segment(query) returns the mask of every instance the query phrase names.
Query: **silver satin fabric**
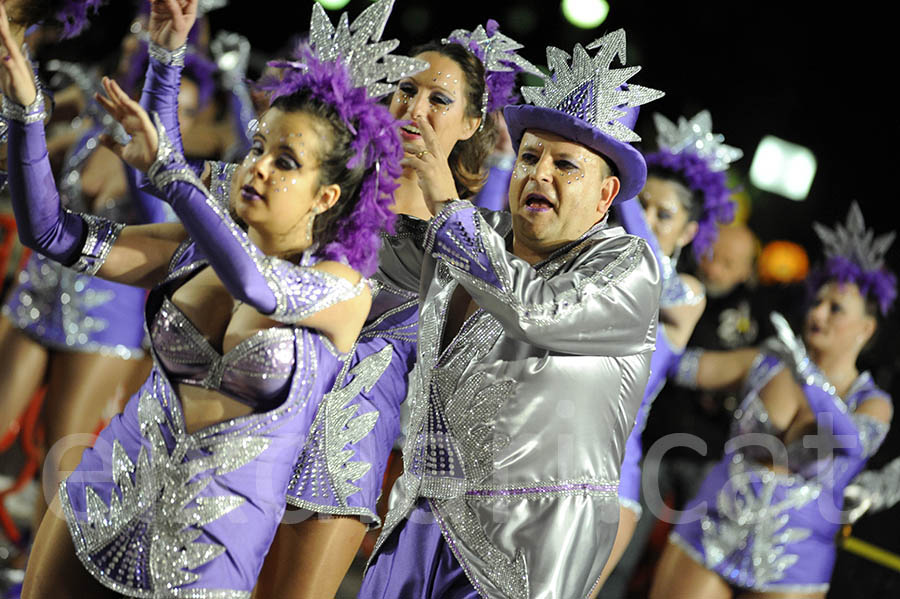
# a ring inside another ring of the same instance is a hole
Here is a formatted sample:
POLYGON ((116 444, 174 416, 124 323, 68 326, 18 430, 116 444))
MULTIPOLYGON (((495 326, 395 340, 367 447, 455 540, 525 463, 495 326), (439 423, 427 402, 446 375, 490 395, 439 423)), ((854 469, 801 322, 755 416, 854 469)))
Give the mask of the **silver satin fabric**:
POLYGON ((644 241, 601 223, 539 265, 532 266, 505 251, 511 225, 509 213, 476 214, 478 236, 503 289, 499 289, 442 260, 424 258, 417 363, 409 381, 410 427, 404 451, 405 472, 392 491, 391 506, 379 543, 410 513, 418 497, 429 498, 444 534, 476 590, 486 598, 571 599, 588 595, 612 549, 618 522, 617 484, 624 452, 648 378, 650 359, 655 343, 661 280, 656 260, 644 241), (451 296, 461 283, 480 308, 462 327, 441 355, 440 342, 451 296))

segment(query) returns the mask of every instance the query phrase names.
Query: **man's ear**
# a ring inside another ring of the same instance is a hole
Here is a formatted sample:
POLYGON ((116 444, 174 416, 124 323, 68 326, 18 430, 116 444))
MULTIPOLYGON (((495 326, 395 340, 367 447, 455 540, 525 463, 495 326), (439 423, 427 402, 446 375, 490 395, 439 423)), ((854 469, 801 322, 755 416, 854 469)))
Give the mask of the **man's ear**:
POLYGON ((601 182, 600 197, 597 207, 597 211, 600 219, 604 217, 608 211, 612 203, 619 193, 621 183, 618 177, 612 175, 607 177, 601 182))

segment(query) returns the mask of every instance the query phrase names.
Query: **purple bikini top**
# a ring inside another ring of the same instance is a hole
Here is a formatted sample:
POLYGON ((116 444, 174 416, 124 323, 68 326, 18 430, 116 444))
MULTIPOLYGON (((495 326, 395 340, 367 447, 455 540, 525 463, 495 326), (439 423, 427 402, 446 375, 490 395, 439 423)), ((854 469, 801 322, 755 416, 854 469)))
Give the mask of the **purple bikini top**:
POLYGON ((288 394, 295 365, 294 332, 291 326, 282 326, 265 329, 243 340, 225 354, 220 354, 186 316, 168 297, 164 297, 160 308, 153 318, 150 330, 151 340, 162 367, 173 383, 182 383, 214 390, 252 407, 257 411, 267 411, 279 405, 288 394))

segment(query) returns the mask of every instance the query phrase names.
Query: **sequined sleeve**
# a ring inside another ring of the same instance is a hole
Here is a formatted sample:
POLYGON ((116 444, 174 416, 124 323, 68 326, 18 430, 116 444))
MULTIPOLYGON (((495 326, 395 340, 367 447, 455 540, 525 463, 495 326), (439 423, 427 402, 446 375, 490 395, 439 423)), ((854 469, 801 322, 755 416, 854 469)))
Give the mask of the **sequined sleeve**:
POLYGON ((573 354, 623 356, 653 349, 660 291, 659 269, 644 240, 628 235, 587 239, 579 257, 569 271, 545 277, 527 262, 507 252, 505 239, 491 228, 469 202, 456 201, 449 204, 432 221, 426 234, 426 251, 438 261, 446 264, 452 276, 464 286, 478 305, 490 313, 502 323, 507 334, 537 346, 573 354))
POLYGON ((852 484, 858 485, 864 489, 866 494, 871 501, 870 511, 880 511, 889 509, 900 502, 900 457, 897 457, 879 470, 871 470, 862 472, 853 480, 852 484))
POLYGON ((368 279, 363 279, 355 285, 342 277, 266 255, 251 242, 247 234, 229 215, 228 208, 208 190, 172 144, 158 116, 153 114, 160 140, 156 160, 148 172, 149 181, 163 193, 195 243, 201 248, 224 285, 235 298, 253 306, 262 313, 279 322, 298 323, 315 313, 358 295, 367 287, 368 279))

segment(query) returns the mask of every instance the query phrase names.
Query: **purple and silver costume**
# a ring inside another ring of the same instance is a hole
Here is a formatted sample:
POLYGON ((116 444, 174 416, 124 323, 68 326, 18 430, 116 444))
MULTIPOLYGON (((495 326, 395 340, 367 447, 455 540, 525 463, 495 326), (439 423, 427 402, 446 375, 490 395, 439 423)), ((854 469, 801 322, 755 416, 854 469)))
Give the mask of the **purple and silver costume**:
POLYGON ((288 492, 287 501, 290 505, 321 513, 360 516, 366 523, 380 524, 376 505, 382 490, 384 474, 390 452, 400 434, 401 405, 406 399, 409 375, 415 360, 419 310, 418 287, 423 253, 422 246, 426 222, 400 214, 395 225, 395 233, 384 237, 378 270, 373 277, 375 294, 369 316, 351 355, 319 412, 296 467, 288 492))
MULTIPOLYGON (((299 448, 319 401, 333 382, 343 359, 320 334, 289 324, 361 292, 365 282, 356 285, 319 271, 263 256, 227 214, 220 201, 204 190, 160 128, 160 148, 152 181, 167 194, 194 239, 185 241, 170 261, 168 278, 151 293, 147 313, 155 366, 148 380, 119 417, 115 417, 72 475, 61 485, 60 496, 78 554, 87 569, 106 586, 133 597, 155 597, 163 589, 175 596, 248 597, 284 507, 284 495, 299 448), (265 330, 245 340, 224 355, 217 353, 169 299, 176 288, 209 262, 234 295, 287 325, 265 330), (173 382, 193 384, 219 390, 261 411, 188 433, 173 382)), ((22 183, 51 182, 41 120, 11 123, 11 185, 18 220, 26 224, 26 242, 89 273, 99 269, 123 226, 61 210, 51 189, 22 183), (54 211, 46 197, 56 202, 55 226, 46 226, 54 211)))
MULTIPOLYGON (((406 396, 408 374, 414 357, 418 314, 418 275, 421 263, 424 222, 401 215, 395 225, 395 232, 382 236, 382 247, 374 280, 374 297, 369 317, 352 352, 342 362, 340 370, 312 419, 286 492, 287 504, 321 513, 358 516, 368 524, 380 523, 376 508, 390 451, 400 431, 400 407, 406 396)), ((358 115, 372 109, 364 88, 357 87, 345 94, 341 108, 366 124, 366 130, 359 127, 354 143, 360 145, 359 157, 371 155, 371 143, 380 145, 379 163, 372 178, 365 183, 368 201, 378 197, 378 204, 356 209, 388 214, 386 197, 396 187, 393 181, 399 174, 390 152, 401 153, 393 120, 385 121, 379 114, 358 115)), ((335 81, 352 87, 351 78, 334 72, 334 66, 305 54, 297 57, 301 62, 285 61, 272 64, 287 69, 281 81, 268 81, 263 85, 279 96, 302 83, 321 94, 329 94, 335 81)), ((390 11, 390 2, 380 1, 362 13, 350 28, 356 32, 351 36, 344 21, 336 32, 327 25, 327 18, 319 5, 314 6, 312 42, 316 52, 323 55, 334 38, 335 42, 366 43, 368 30, 382 26, 390 11)), ((177 112, 177 90, 173 69, 154 63, 166 85, 155 85, 154 108, 171 120, 177 112)), ((235 166, 212 162, 212 194, 226 203, 235 166)), ((391 71, 380 75, 395 79, 423 70, 425 63, 414 59, 392 57, 391 71)), ((376 219, 355 218, 343 231, 348 237, 377 236, 376 219)), ((347 260, 350 248, 325 246, 332 259, 347 260)), ((374 266, 375 252, 357 252, 349 258, 374 266)), ((394 89, 374 78, 373 88, 378 94, 394 89)), ((348 53, 346 48, 331 53, 337 56, 348 53)), ((371 78, 371 73, 352 74, 371 78)))
MULTIPOLYGON (((685 552, 732 585, 756 591, 827 592, 835 559, 835 536, 845 516, 841 512, 845 489, 877 450, 888 432, 889 423, 857 411, 863 403, 873 399, 891 401, 887 393, 877 387, 867 371, 857 376, 842 400, 779 314, 772 317, 779 337, 757 356, 744 382, 743 400, 737 411, 723 459, 709 474, 686 510, 706 507, 706 513, 698 517, 687 512, 669 538, 685 552), (782 368, 788 368, 799 385, 812 412, 816 415, 818 428, 815 435, 806 435, 783 447, 759 393, 782 368), (776 472, 767 464, 780 466, 776 472)), ((896 296, 896 277, 884 267, 884 256, 894 237, 893 233, 876 238, 873 232, 866 229, 857 203, 851 205, 847 225, 831 230, 816 223, 814 227, 825 247, 826 265, 809 279, 814 291, 827 281, 855 283, 865 298, 876 300, 883 315, 888 311, 896 296)), ((675 378, 689 386, 695 382, 699 361, 696 349, 687 351, 675 378)))
MULTIPOLYGON (((146 290, 108 281, 78 273, 35 252, 30 257, 2 309, 2 313, 22 332, 45 347, 58 350, 96 353, 130 359, 144 356, 144 322, 143 314, 146 290)), ((81 170, 98 145, 98 138, 104 128, 98 126, 85 134, 72 148, 65 160, 60 179, 59 193, 64 206, 79 212, 88 211, 81 189, 81 170)), ((133 173, 124 165, 129 182, 129 198, 100 211, 96 216, 120 222, 137 223, 161 222, 167 218, 160 200, 136 188, 133 173)))
POLYGON ((807 397, 818 396, 810 405, 817 414, 826 414, 834 418, 838 447, 823 447, 830 442, 820 434, 812 445, 800 438, 788 445, 786 459, 790 473, 774 472, 762 464, 773 460, 773 451, 756 441, 753 445, 738 446, 739 435, 753 434, 770 436, 776 433, 758 393, 785 365, 777 356, 760 353, 745 383, 744 400, 735 414, 731 442, 727 444, 725 457, 706 477, 697 496, 685 507, 688 512, 705 504, 705 515, 690 517, 676 526, 669 539, 700 563, 721 576, 731 585, 758 591, 785 592, 823 592, 827 590, 835 558, 835 536, 841 524, 839 513, 844 488, 875 452, 887 433, 888 424, 854 413, 860 403, 873 396, 886 397, 886 393, 876 387, 868 372, 859 375, 844 400, 811 385, 806 388, 807 397))
MULTIPOLYGON (((300 266, 262 253, 229 215, 225 202, 233 169, 212 168, 213 193, 206 190, 182 155, 175 102, 184 48, 171 52, 153 46, 142 104, 153 110, 159 141, 157 157, 149 172, 149 182, 164 194, 190 235, 170 260, 167 278, 152 291, 147 306, 147 320, 155 366, 145 385, 105 430, 74 473, 61 485, 60 496, 78 554, 87 569, 106 586, 130 596, 248 597, 283 512, 293 467, 308 436, 316 434, 314 422, 348 356, 337 353, 324 336, 296 324, 318 311, 358 295, 367 287, 367 278, 355 284, 308 266, 324 256, 340 258, 364 272, 389 214, 390 188, 379 185, 378 174, 395 177, 401 151, 391 119, 370 113, 366 131, 391 131, 396 138, 379 141, 381 151, 362 158, 381 162, 364 184, 355 215, 347 217, 352 236, 306 252, 300 266), (175 289, 208 264, 233 297, 284 324, 253 334, 223 355, 214 349, 171 299, 175 289), (188 433, 175 384, 193 385, 216 390, 254 408, 251 414, 188 433), (363 227, 352 228, 354 217, 364 221, 363 227)), ((98 272, 123 226, 107 220, 63 211, 54 193, 37 182, 51 183, 44 139, 41 104, 24 107, 5 102, 4 109, 16 121, 11 128, 11 189, 24 243, 77 270, 92 274, 98 272)), ((386 18, 390 4, 381 1, 370 9, 386 18)), ((358 33, 368 43, 372 30, 358 33)))

